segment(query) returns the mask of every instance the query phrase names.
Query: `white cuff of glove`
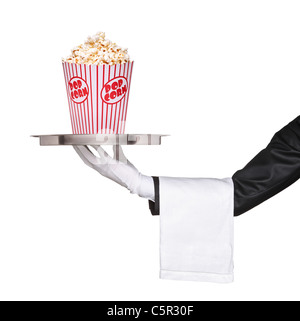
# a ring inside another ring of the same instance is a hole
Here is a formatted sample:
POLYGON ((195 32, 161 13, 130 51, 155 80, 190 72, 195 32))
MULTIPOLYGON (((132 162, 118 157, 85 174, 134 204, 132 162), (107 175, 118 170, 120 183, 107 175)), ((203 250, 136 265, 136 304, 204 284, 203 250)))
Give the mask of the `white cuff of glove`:
POLYGON ((154 186, 153 178, 149 176, 147 176, 140 174, 139 185, 136 192, 140 197, 145 198, 149 200, 154 201, 155 197, 154 186))

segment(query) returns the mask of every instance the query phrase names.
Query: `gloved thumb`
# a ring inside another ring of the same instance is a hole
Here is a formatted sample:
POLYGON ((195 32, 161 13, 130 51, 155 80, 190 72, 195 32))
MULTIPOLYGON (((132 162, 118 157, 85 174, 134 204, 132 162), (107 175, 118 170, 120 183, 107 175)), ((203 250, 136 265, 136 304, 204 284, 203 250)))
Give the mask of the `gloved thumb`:
POLYGON ((87 147, 88 146, 74 145, 73 147, 77 153, 84 162, 85 163, 89 166, 91 167, 99 163, 99 159, 94 155, 91 152, 87 147))

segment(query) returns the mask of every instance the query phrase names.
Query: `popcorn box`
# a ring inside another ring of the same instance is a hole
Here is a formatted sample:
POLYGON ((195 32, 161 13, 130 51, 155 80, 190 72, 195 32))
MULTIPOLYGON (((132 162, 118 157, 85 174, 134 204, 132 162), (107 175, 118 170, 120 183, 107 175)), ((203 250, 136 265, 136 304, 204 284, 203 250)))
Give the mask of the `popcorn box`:
POLYGON ((123 134, 125 130, 129 93, 133 66, 133 62, 111 65, 107 64, 97 65, 78 64, 66 62, 63 62, 63 68, 68 98, 70 115, 73 134, 123 134))

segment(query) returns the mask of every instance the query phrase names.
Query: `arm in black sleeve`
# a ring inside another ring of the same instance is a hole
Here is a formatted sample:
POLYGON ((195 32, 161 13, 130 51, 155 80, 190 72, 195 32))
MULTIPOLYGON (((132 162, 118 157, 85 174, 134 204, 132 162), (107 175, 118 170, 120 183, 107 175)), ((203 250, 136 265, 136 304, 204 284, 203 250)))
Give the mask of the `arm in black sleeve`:
POLYGON ((299 116, 275 134, 268 146, 258 154, 242 169, 236 172, 232 177, 234 185, 234 215, 237 216, 242 214, 280 192, 298 180, 300 176, 300 116, 299 116))
MULTIPOLYGON (((234 215, 238 216, 244 213, 275 195, 292 184, 300 178, 300 116, 299 116, 275 134, 266 148, 259 153, 242 169, 236 172, 232 177, 234 185, 234 215)), ((155 187, 155 202, 149 201, 150 210, 153 215, 159 215, 159 182, 157 178, 153 178, 155 187)))

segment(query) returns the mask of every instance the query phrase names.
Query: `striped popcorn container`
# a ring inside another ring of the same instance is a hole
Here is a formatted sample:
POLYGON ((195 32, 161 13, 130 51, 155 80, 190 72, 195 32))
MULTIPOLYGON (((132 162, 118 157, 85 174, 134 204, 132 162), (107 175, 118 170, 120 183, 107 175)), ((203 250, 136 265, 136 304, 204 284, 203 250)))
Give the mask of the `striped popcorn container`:
POLYGON ((125 130, 126 118, 132 71, 133 66, 133 62, 129 62, 122 64, 110 65, 106 64, 102 65, 88 65, 63 62, 63 68, 69 105, 70 115, 73 134, 123 134, 125 130))

